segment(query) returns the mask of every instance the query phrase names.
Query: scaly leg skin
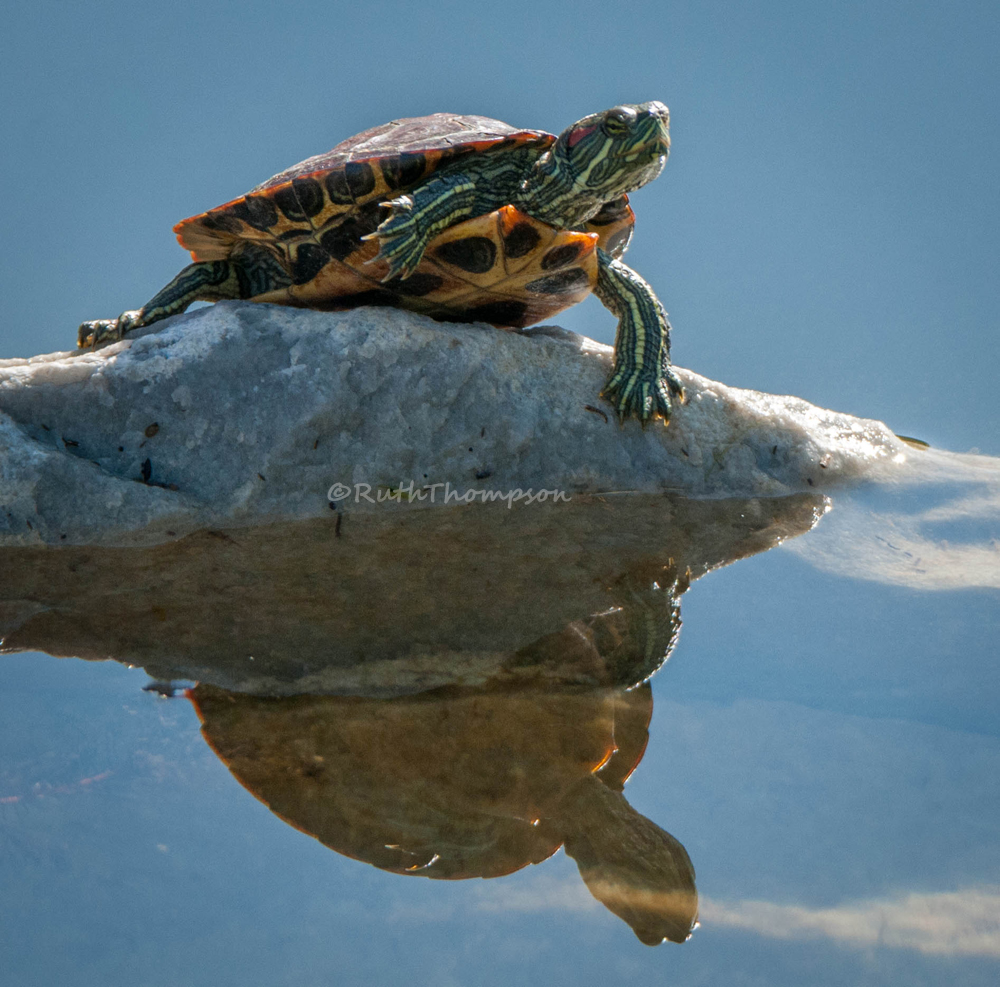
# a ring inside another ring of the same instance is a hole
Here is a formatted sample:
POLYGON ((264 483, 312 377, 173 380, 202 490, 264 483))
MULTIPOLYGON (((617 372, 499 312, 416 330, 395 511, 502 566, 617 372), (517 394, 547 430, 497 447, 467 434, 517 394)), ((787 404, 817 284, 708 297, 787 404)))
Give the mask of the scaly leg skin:
POLYGON ((195 300, 214 300, 239 297, 239 280, 233 267, 228 261, 213 261, 192 264, 181 271, 175 278, 140 309, 126 311, 116 319, 84 322, 78 330, 78 348, 90 348, 120 340, 129 331, 155 322, 183 311, 195 300))
POLYGON ((387 202, 393 213, 373 232, 362 239, 377 239, 381 248, 376 259, 388 262, 389 271, 382 281, 387 281, 398 276, 405 279, 410 276, 418 265, 430 240, 440 232, 459 221, 471 217, 476 203, 476 185, 471 178, 463 174, 455 174, 430 181, 408 194, 387 202))
POLYGON ((216 301, 228 299, 246 299, 288 286, 293 281, 276 259, 267 250, 249 243, 229 260, 194 263, 185 268, 167 285, 139 310, 131 310, 112 320, 96 320, 83 323, 78 331, 78 348, 89 348, 120 340, 130 331, 182 312, 194 301, 216 301))
POLYGON ((600 395, 614 406, 620 421, 633 414, 643 425, 657 416, 668 422, 676 399, 683 400, 684 394, 682 383, 670 365, 670 325, 663 309, 649 285, 628 266, 598 249, 598 278, 595 292, 601 301, 619 320, 616 336, 613 370, 600 395))

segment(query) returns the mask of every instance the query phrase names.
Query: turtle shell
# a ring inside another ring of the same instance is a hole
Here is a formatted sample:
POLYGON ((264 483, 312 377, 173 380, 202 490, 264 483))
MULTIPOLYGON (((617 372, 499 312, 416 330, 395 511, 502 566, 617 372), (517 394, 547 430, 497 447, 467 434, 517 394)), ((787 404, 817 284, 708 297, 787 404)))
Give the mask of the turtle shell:
POLYGON ((550 857, 563 842, 559 834, 534 823, 559 814, 558 804, 582 781, 594 775, 617 792, 644 754, 653 699, 648 685, 629 691, 623 689, 475 688, 389 699, 309 695, 273 699, 237 693, 202 683, 189 693, 202 724, 202 735, 240 783, 282 819, 338 852, 396 873, 448 879, 501 876, 550 857))
POLYGON ((449 321, 483 321, 500 326, 523 327, 550 317, 584 298, 596 284, 598 245, 616 257, 625 251, 635 218, 625 196, 607 205, 580 230, 556 230, 510 205, 454 225, 434 238, 411 277, 383 282, 389 266, 377 258, 378 240, 364 240, 390 213, 385 203, 427 180, 435 171, 468 155, 507 153, 519 148, 542 155, 557 139, 549 133, 514 128, 486 117, 436 114, 427 117, 398 120, 363 132, 272 177, 242 197, 176 224, 174 233, 196 262, 226 259, 249 243, 269 250, 290 275, 293 285, 256 296, 257 301, 321 309, 341 309, 363 304, 397 305, 449 321))

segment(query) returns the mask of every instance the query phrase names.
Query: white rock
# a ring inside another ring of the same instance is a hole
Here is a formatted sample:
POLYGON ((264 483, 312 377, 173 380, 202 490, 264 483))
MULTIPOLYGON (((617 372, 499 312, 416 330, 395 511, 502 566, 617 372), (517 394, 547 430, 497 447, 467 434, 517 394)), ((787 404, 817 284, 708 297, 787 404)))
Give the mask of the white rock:
POLYGON ((816 492, 893 469, 908 450, 882 423, 822 410, 799 399, 738 390, 678 369, 689 397, 667 426, 617 422, 609 405, 597 396, 609 372, 611 349, 561 329, 545 327, 518 334, 480 326, 442 324, 404 311, 368 308, 329 314, 253 303, 226 302, 170 319, 104 349, 0 361, 0 544, 155 544, 206 526, 232 527, 264 521, 328 516, 332 486, 353 512, 380 510, 358 493, 425 488, 421 508, 441 505, 447 492, 468 498, 471 491, 561 491, 568 495, 614 491, 671 491, 699 498, 816 492))

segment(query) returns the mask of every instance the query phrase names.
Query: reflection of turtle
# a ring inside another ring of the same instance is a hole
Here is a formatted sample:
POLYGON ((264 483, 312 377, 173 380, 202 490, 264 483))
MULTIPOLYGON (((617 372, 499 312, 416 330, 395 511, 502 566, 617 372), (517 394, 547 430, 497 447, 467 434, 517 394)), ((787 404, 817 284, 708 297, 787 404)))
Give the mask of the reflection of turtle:
POLYGON ((396 121, 364 132, 273 177, 239 199, 179 223, 174 231, 195 260, 140 310, 81 325, 79 345, 93 346, 182 311, 194 300, 246 299, 326 309, 369 303, 399 305, 445 319, 519 327, 547 318, 593 291, 619 319, 613 371, 602 393, 622 416, 669 418, 672 399, 683 391, 669 364, 669 324, 650 286, 618 259, 628 246, 634 218, 625 195, 659 175, 669 149, 668 110, 659 102, 614 108, 579 120, 559 136, 516 129, 490 118, 444 114, 396 121))
POLYGON ((697 913, 694 872, 684 847, 671 835, 630 807, 621 787, 644 752, 652 700, 648 684, 633 690, 463 690, 387 700, 316 696, 268 699, 200 685, 191 694, 203 723, 203 735, 240 782, 279 816, 338 852, 394 873, 448 879, 502 876, 549 857, 563 844, 593 895, 630 925, 645 944, 686 940, 697 913))
POLYGON ((643 593, 624 587, 624 606, 571 625, 518 652, 494 682, 477 688, 449 688, 395 699, 324 696, 260 698, 201 684, 190 693, 203 723, 203 735, 241 783, 275 813, 338 852, 396 873, 450 879, 501 876, 548 858, 563 844, 594 897, 627 922, 645 944, 686 940, 698 912, 693 867, 681 843, 633 809, 622 795, 623 785, 645 752, 653 700, 648 683, 630 690, 627 686, 653 672, 675 641, 680 616, 674 597, 688 582, 663 569, 660 587, 643 593))

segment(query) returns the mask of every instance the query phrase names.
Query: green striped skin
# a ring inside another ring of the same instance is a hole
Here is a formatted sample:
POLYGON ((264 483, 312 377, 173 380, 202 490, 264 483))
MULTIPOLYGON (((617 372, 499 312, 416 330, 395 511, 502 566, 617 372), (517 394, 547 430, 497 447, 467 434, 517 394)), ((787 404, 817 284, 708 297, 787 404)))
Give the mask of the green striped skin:
POLYGON ((248 243, 235 250, 229 261, 210 261, 191 264, 182 271, 136 314, 141 321, 130 326, 126 330, 158 321, 185 309, 194 300, 214 302, 229 299, 248 299, 291 283, 291 279, 269 252, 255 244, 248 243))
MULTIPOLYGON (((524 186, 526 178, 540 158, 535 148, 520 148, 495 154, 486 152, 442 169, 438 177, 389 202, 393 213, 367 239, 378 239, 380 246, 379 257, 389 262, 389 272, 382 281, 409 276, 419 263, 427 246, 436 234, 462 220, 487 213, 507 204, 516 205, 537 219, 532 201, 525 201, 524 186)), ((574 228, 575 223, 551 224, 560 230, 574 228)))
MULTIPOLYGON (((390 218, 381 224, 376 231, 362 239, 378 239, 380 246, 378 257, 389 263, 389 270, 383 281, 387 282, 397 277, 408 278, 419 264, 427 246, 437 234, 457 223, 476 215, 492 211, 495 206, 476 212, 476 185, 485 177, 463 171, 453 175, 444 175, 426 183, 411 195, 406 195, 390 201, 393 212, 390 218)), ((507 200, 501 200, 496 205, 503 205, 507 200)))
POLYGON ((669 113, 664 105, 656 101, 632 106, 622 106, 583 118, 561 134, 551 149, 541 156, 523 185, 520 199, 516 203, 535 218, 559 228, 577 227, 597 212, 603 204, 650 182, 662 172, 669 150, 669 113))
MULTIPOLYGON (((456 155, 412 186, 397 186, 403 194, 381 202, 389 214, 372 233, 357 237, 358 251, 367 240, 378 240, 378 255, 363 263, 381 263, 373 284, 388 284, 405 285, 435 237, 459 223, 510 205, 556 230, 580 230, 605 207, 660 175, 669 150, 668 110, 659 102, 620 106, 581 119, 556 138, 534 132, 519 133, 516 139, 470 145, 476 152, 456 155)), ((627 239, 598 252, 596 295, 619 320, 612 373, 602 392, 622 421, 631 416, 643 423, 658 417, 666 421, 684 390, 669 361, 669 322, 650 285, 618 259, 627 246, 627 239)), ((119 339, 126 333, 182 311, 194 300, 214 301, 229 298, 270 300, 294 281, 288 262, 283 260, 276 231, 241 240, 227 253, 210 253, 187 267, 139 311, 130 311, 115 319, 82 323, 78 343, 83 348, 119 339)), ((277 184, 293 169, 255 189, 250 195, 273 195, 288 187, 277 184)), ((302 251, 319 232, 306 220, 301 232, 302 251)), ((178 230, 211 217, 215 212, 178 224, 178 230)), ((334 301, 348 289, 334 287, 336 291, 318 302, 334 301)), ((178 236, 196 257, 195 246, 178 236)), ((369 159, 378 170, 378 159, 369 159)))
POLYGON ((627 265, 599 250, 598 280, 595 292, 603 304, 619 318, 615 344, 615 359, 611 376, 600 394, 613 405, 621 420, 633 415, 643 422, 657 416, 669 421, 673 399, 683 400, 683 386, 669 363, 669 344, 670 324, 662 307, 649 285, 627 265))
POLYGON ((123 313, 115 320, 98 320, 83 323, 80 327, 78 343, 79 347, 91 347, 120 339, 130 331, 156 322, 186 309, 194 300, 217 301, 241 297, 240 284, 235 265, 227 261, 212 261, 192 264, 185 268, 140 310, 130 310, 123 313))
MULTIPOLYGON (((553 147, 541 157, 525 186, 525 210, 536 218, 556 226, 576 226, 595 214, 603 203, 654 180, 663 170, 669 149, 668 108, 656 101, 632 106, 623 106, 585 118, 563 132, 553 147)), ((665 313, 651 286, 625 264, 599 249, 598 281, 594 293, 618 319, 612 373, 600 395, 612 404, 621 422, 632 415, 644 423, 658 417, 668 422, 675 400, 683 400, 683 386, 670 364, 670 326, 665 313)))
POLYGON ((663 169, 669 149, 668 111, 661 103, 655 102, 633 106, 622 106, 582 119, 563 132, 550 149, 539 155, 533 147, 493 154, 487 152, 443 168, 438 177, 391 201, 392 215, 370 236, 379 238, 381 258, 390 260, 390 271, 384 281, 413 271, 434 234, 468 217, 485 214, 509 202, 539 220, 559 229, 578 229, 605 204, 655 179, 663 169))
POLYGON ((143 307, 143 317, 146 323, 154 321, 174 313, 178 304, 183 304, 184 300, 196 293, 199 300, 212 301, 239 297, 239 282, 235 265, 227 261, 213 261, 189 265, 143 307))
POLYGON ((255 266, 244 266, 236 259, 232 261, 208 261, 189 265, 139 310, 128 310, 114 320, 95 320, 81 324, 78 337, 78 347, 87 348, 118 340, 134 329, 146 326, 183 311, 194 301, 217 301, 252 297, 259 292, 250 287, 255 279, 264 290, 270 290, 277 286, 276 278, 290 279, 273 262, 262 274, 255 272, 255 266))
MULTIPOLYGON (((560 229, 578 228, 610 201, 655 179, 663 169, 669 149, 668 111, 661 103, 654 102, 632 106, 623 106, 584 118, 562 133, 551 149, 535 159, 526 178, 518 182, 516 155, 484 155, 444 168, 440 177, 391 202, 393 213, 372 235, 380 240, 380 256, 391 264, 388 278, 411 274, 434 235, 457 222, 510 202, 537 219, 560 229)), ((669 322, 651 287, 624 263, 599 250, 599 274, 595 292, 606 307, 619 318, 612 374, 602 391, 622 421, 633 415, 644 424, 657 416, 668 422, 675 400, 683 400, 683 386, 669 363, 669 322)))

